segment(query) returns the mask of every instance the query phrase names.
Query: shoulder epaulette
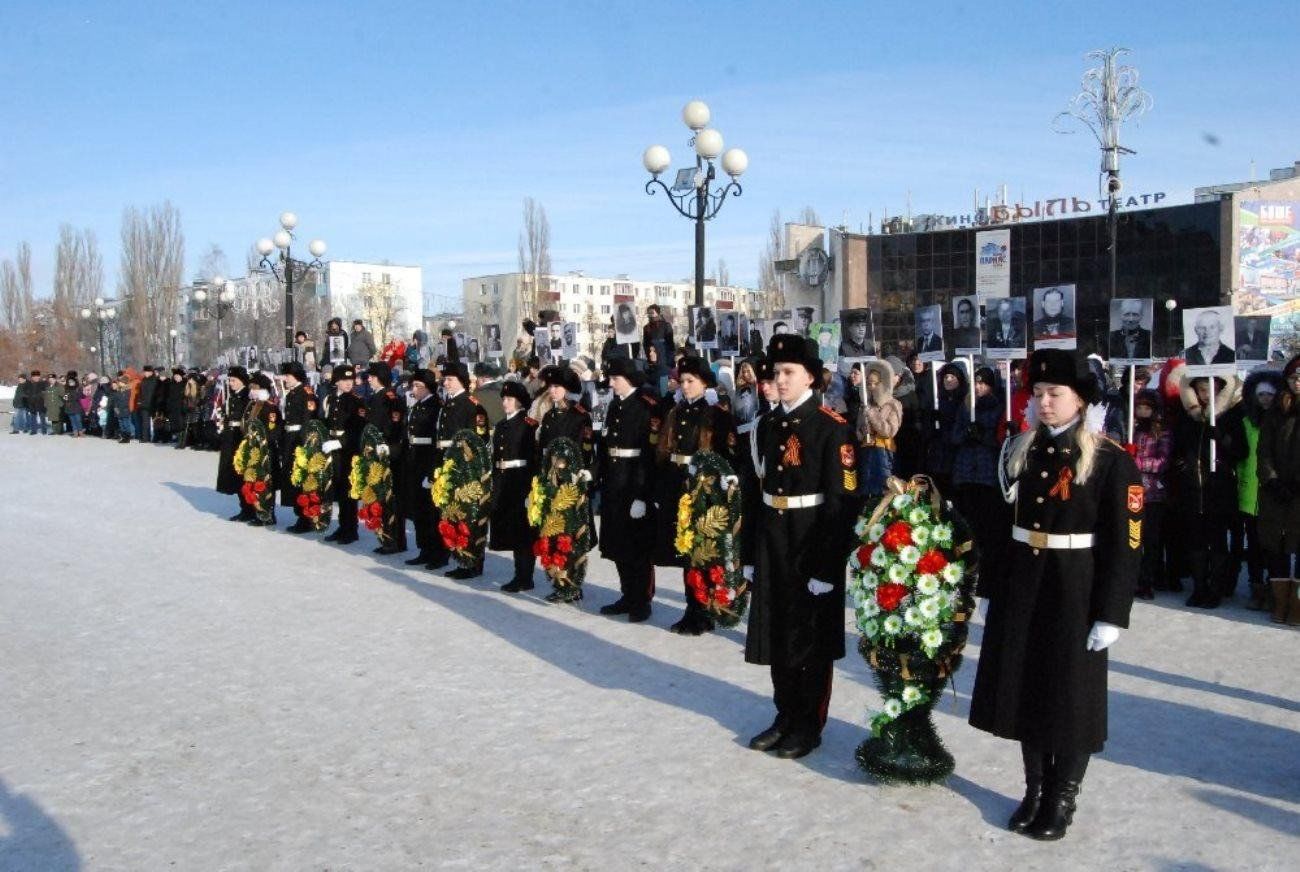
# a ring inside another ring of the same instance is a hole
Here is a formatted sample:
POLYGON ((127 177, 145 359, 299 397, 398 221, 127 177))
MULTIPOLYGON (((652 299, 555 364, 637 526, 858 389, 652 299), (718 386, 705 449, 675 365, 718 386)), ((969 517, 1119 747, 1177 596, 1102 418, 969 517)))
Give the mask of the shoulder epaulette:
POLYGON ((530 417, 526 416, 524 420, 527 425, 534 426, 538 426, 538 422, 534 419, 530 417))
POLYGON ((384 395, 391 399, 395 399, 397 394, 391 389, 387 389, 384 395))
POLYGON ((477 397, 473 394, 467 394, 470 402, 478 406, 480 403, 477 397))
POLYGON ((833 409, 827 406, 818 406, 819 409, 837 423, 847 424, 846 419, 833 409))
POLYGON ((655 398, 643 393, 639 395, 646 404, 652 408, 658 408, 658 402, 655 398))
POLYGON ((572 408, 577 412, 581 414, 589 414, 586 410, 581 403, 575 403, 572 408))
POLYGON ((310 385, 303 385, 305 392, 308 396, 314 396, 314 391, 310 385))

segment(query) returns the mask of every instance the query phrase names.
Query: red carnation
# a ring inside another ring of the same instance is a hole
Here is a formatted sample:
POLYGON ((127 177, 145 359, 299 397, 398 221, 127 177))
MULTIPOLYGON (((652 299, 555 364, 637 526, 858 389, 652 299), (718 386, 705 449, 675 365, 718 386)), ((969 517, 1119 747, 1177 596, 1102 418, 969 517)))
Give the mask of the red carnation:
POLYGON ((554 554, 552 557, 552 565, 556 568, 564 568, 566 564, 566 557, 562 554, 554 554))
POLYGON ((857 549, 857 559, 860 566, 865 567, 870 565, 870 561, 876 547, 875 543, 863 545, 857 549))
POLYGON ((903 521, 896 521, 888 526, 881 538, 881 542, 890 550, 896 552, 905 546, 913 544, 911 533, 911 527, 903 521))
POLYGON ((566 534, 561 534, 556 537, 556 549, 563 554, 569 554, 572 550, 572 540, 570 536, 566 534))
POLYGON ((306 507, 309 503, 308 497, 304 494, 300 494, 295 500, 296 505, 300 507, 306 507))
POLYGON ((713 586, 720 586, 724 584, 725 579, 723 567, 720 565, 715 565, 709 568, 709 579, 713 586))
POLYGON ((546 554, 550 552, 550 541, 549 537, 545 537, 538 540, 538 546, 539 544, 541 554, 546 554))
POLYGON ((309 500, 313 505, 317 505, 321 503, 321 498, 318 492, 313 492, 309 494, 309 500))
POLYGON ((445 538, 449 536, 452 530, 452 526, 448 521, 443 520, 438 523, 439 533, 445 538))
POLYGON ((255 482, 253 486, 255 492, 260 493, 264 492, 267 486, 265 481, 258 480, 260 481, 255 482))
POLYGON ((948 562, 942 553, 936 549, 931 549, 924 554, 919 560, 916 566, 917 573, 922 575, 927 574, 938 574, 945 568, 948 562))
POLYGON ((724 606, 729 605, 731 601, 731 593, 730 589, 724 586, 716 589, 714 593, 714 599, 720 604, 724 606))
POLYGON ((689 569, 686 575, 686 581, 689 586, 694 589, 699 590, 703 588, 703 574, 697 569, 689 569))
POLYGON ((897 609, 901 601, 908 593, 908 589, 905 585, 887 582, 878 587, 876 593, 876 599, 879 606, 885 611, 893 611, 897 609))

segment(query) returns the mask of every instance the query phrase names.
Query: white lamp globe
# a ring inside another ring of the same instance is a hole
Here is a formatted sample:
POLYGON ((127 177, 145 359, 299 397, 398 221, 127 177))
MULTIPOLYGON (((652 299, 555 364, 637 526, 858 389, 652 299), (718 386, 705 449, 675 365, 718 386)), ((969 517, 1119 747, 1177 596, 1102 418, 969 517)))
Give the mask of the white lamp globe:
POLYGON ((88 308, 82 308, 80 311, 80 316, 84 319, 89 319, 91 316, 91 310, 88 308))
POLYGON ((227 288, 222 290, 219 296, 220 302, 229 303, 234 300, 234 292, 229 288, 227 288))
POLYGON ((1167 300, 1165 304, 1165 308, 1169 311, 1173 311, 1178 306, 1177 301, 1171 298, 1167 300))
POLYGON ((448 329, 450 329, 454 330, 456 326, 456 322, 455 320, 452 320, 448 321, 448 329))
POLYGON ((175 338, 178 334, 176 329, 172 328, 169 332, 170 337, 175 338))
POLYGON ((291 231, 297 226, 298 219, 295 213, 287 211, 280 214, 280 223, 283 229, 291 231))
POLYGON ((201 304, 206 301, 208 295, 204 289, 200 288, 194 291, 192 297, 194 301, 201 304))
POLYGON ((748 158, 746 153, 741 149, 737 148, 733 148, 728 150, 723 154, 721 163, 724 171, 734 178, 738 178, 746 171, 748 164, 748 158))
POLYGON ((281 249, 288 249, 292 242, 292 235, 286 230, 280 230, 273 236, 274 245, 281 249))
POLYGON ((256 246, 258 253, 264 257, 269 256, 275 248, 274 242, 269 238, 262 237, 257 241, 256 246))
POLYGON ((105 300, 101 297, 97 297, 94 301, 95 307, 103 307, 105 300))
POLYGON ((327 251, 327 245, 323 240, 318 239, 310 241, 309 250, 313 257, 319 258, 327 251))
POLYGON ((217 275, 212 278, 211 283, 215 288, 219 289, 224 286, 227 280, 221 275, 217 275))
POLYGON ((652 145, 646 149, 643 155, 643 164, 646 170, 656 177, 666 170, 671 165, 671 157, 667 148, 661 145, 652 145))
POLYGON ((695 137, 695 150, 700 157, 709 160, 716 159, 723 149, 723 137, 716 129, 706 128, 697 133, 695 137))
POLYGON ((108 319, 112 319, 116 317, 117 311, 115 307, 111 307, 105 311, 105 317, 108 319))
POLYGON ((686 104, 682 111, 682 121, 691 129, 697 131, 707 127, 711 117, 711 113, 707 104, 699 100, 692 100, 686 104))

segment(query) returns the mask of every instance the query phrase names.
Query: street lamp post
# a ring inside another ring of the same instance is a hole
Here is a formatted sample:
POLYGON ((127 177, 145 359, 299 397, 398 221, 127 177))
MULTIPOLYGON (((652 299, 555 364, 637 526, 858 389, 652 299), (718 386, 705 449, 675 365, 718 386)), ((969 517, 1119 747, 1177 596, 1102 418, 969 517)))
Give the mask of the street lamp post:
POLYGON ((294 323, 294 304, 293 289, 295 281, 301 281, 313 270, 322 269, 324 265, 320 259, 327 249, 326 243, 319 239, 312 240, 308 247, 313 260, 309 262, 292 260, 291 245, 295 237, 293 232, 297 224, 297 215, 292 212, 283 212, 280 216, 281 229, 271 238, 260 238, 255 245, 261 257, 260 266, 269 270, 285 285, 285 349, 293 348, 295 328, 294 323), (272 261, 270 255, 277 247, 280 251, 278 261, 272 261))
POLYGON ((171 328, 169 331, 171 346, 171 363, 172 367, 176 367, 177 363, 177 356, 176 349, 178 332, 175 328, 171 328))
POLYGON ((104 344, 104 331, 106 322, 115 319, 117 312, 115 307, 109 304, 102 298, 95 298, 93 311, 90 307, 81 308, 80 315, 83 320, 95 319, 95 325, 97 329, 99 355, 100 361, 100 374, 103 375, 107 369, 104 344))
POLYGON ((212 295, 202 287, 195 289, 193 296, 194 301, 200 304, 205 303, 211 295, 216 317, 217 355, 221 355, 223 346, 221 323, 224 311, 233 304, 235 295, 225 278, 219 275, 213 278, 210 283, 213 290, 212 295))
POLYGON ((658 177, 671 166, 671 156, 666 146, 652 145, 643 152, 643 165, 652 177, 645 185, 647 195, 654 195, 656 185, 665 192, 674 208, 683 216, 695 222, 695 306, 704 306, 705 222, 716 216, 730 193, 740 196, 743 192, 738 180, 748 167, 748 157, 742 149, 733 148, 723 153, 723 137, 717 130, 708 127, 711 113, 705 102, 696 100, 688 103, 682 111, 682 120, 694 133, 689 143, 696 155, 694 173, 688 168, 679 171, 677 179, 671 188, 658 177), (710 189, 716 178, 714 162, 720 155, 723 169, 732 179, 720 189, 710 189))
POLYGON ((1179 344, 1176 337, 1175 330, 1175 312, 1178 307, 1177 299, 1171 298, 1166 300, 1165 305, 1168 315, 1167 329, 1168 333, 1171 352, 1170 356, 1176 354, 1179 348, 1179 344))

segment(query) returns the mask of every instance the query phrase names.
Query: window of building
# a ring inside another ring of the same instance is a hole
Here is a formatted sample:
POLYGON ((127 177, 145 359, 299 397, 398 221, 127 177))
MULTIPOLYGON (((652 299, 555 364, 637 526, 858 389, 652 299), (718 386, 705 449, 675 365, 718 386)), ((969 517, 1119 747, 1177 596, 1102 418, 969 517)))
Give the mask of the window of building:
POLYGON ((611 314, 611 305, 601 305, 601 314, 611 314))
POLYGON ((361 272, 361 282, 364 284, 368 284, 372 281, 371 273, 367 272, 361 272))
POLYGON ((574 303, 576 304, 572 304, 571 309, 574 314, 580 314, 582 309, 581 304, 574 303))
POLYGON ((381 274, 381 284, 386 285, 391 285, 391 274, 386 272, 381 274))

